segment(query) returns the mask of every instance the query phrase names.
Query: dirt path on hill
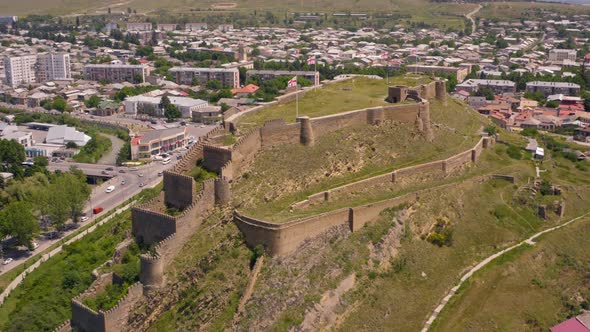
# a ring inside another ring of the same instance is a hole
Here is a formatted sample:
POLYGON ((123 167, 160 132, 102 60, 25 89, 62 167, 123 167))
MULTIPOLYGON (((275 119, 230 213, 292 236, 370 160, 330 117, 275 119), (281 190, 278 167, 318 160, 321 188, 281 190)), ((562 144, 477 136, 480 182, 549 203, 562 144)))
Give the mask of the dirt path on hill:
POLYGON ((590 215, 590 211, 586 213, 561 224, 539 232, 520 242, 512 246, 502 250, 486 258, 479 263, 462 276, 458 283, 453 287, 450 290, 435 309, 429 317, 421 331, 426 332, 429 330, 432 324, 448 303, 451 298, 455 295, 457 291, 463 284, 466 281, 471 277, 479 270, 497 258, 508 252, 509 252, 525 244, 529 245, 533 245, 535 244, 534 240, 543 234, 551 232, 566 226, 578 220, 590 215))

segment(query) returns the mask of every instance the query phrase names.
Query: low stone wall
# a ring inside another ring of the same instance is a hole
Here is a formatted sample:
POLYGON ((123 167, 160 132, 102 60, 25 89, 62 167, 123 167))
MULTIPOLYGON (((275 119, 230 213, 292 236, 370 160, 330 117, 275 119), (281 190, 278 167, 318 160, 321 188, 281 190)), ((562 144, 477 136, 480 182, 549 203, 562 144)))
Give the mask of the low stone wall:
POLYGON ((384 174, 358 181, 311 195, 305 200, 293 204, 291 207, 295 209, 300 209, 316 203, 327 201, 335 196, 351 193, 382 185, 389 182, 404 182, 411 181, 417 176, 434 175, 439 174, 444 177, 458 168, 476 161, 475 156, 479 156, 483 150, 484 142, 491 139, 483 136, 473 148, 457 154, 446 159, 403 168, 384 174))
MULTIPOLYGON (((283 255, 291 253, 299 247, 305 240, 310 239, 324 232, 332 227, 340 225, 348 225, 351 231, 356 231, 360 229, 366 224, 376 219, 383 210, 401 205, 419 201, 422 195, 456 185, 456 183, 450 183, 420 190, 396 197, 356 207, 344 208, 329 212, 280 224, 260 220, 246 216, 234 210, 234 221, 245 237, 247 244, 251 246, 263 245, 271 255, 283 255)), ((510 179, 510 176, 503 176, 493 175, 480 177, 473 180, 479 181, 497 177, 510 179)))

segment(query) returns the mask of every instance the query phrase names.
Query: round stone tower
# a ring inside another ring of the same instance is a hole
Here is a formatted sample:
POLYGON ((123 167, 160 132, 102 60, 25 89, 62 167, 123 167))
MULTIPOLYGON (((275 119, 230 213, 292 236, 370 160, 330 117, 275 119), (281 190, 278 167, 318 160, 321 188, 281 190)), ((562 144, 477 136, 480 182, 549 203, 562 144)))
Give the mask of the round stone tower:
POLYGON ((300 122, 301 126, 300 135, 300 143, 306 146, 313 146, 315 141, 313 130, 310 119, 308 116, 297 117, 297 122, 300 122))
POLYGON ((446 103, 446 97, 447 99, 446 92, 446 83, 444 80, 438 79, 440 80, 435 81, 435 95, 436 99, 443 102, 444 103, 446 103))
POLYGON ((228 205, 230 202, 231 194, 229 181, 226 177, 222 177, 215 180, 214 186, 215 190, 215 202, 217 205, 224 206, 228 205))

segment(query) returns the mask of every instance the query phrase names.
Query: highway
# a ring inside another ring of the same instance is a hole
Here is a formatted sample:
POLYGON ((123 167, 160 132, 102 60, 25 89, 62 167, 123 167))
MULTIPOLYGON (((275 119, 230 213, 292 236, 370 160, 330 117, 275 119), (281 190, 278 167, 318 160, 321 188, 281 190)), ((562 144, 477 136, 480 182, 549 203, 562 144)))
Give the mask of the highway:
MULTIPOLYGON (((33 240, 39 245, 32 253, 33 254, 39 253, 73 232, 78 228, 94 221, 94 219, 115 208, 147 187, 152 187, 161 181, 162 177, 159 173, 165 170, 172 169, 178 161, 182 153, 178 152, 172 154, 170 163, 165 165, 158 161, 154 161, 149 164, 134 168, 69 162, 50 162, 48 169, 52 171, 69 171, 70 167, 74 166, 87 173, 99 174, 103 171, 109 172, 113 177, 92 189, 91 197, 84 210, 89 219, 78 223, 78 227, 62 232, 58 238, 50 239, 42 235, 33 240), (92 210, 95 206, 105 209, 97 215, 93 215, 92 210), (109 193, 106 192, 106 187, 113 185, 116 189, 109 193), (113 171, 106 171, 108 167, 112 167, 113 171)), ((5 252, 4 259, 10 258, 14 260, 7 265, 0 265, 0 275, 9 271, 23 263, 33 256, 26 250, 13 250, 5 252)), ((200 134, 194 138, 207 134, 214 126, 199 127, 194 132, 200 134)), ((6 248, 11 239, 3 241, 3 247, 6 248)))

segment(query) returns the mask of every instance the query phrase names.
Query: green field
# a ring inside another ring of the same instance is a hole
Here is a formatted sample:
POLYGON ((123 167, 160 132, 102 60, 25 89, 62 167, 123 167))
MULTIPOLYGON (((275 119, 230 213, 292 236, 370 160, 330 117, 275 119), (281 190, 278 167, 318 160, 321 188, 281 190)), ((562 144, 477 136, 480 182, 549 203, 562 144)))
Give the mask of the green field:
POLYGON ((546 17, 545 11, 553 12, 566 15, 585 14, 590 14, 590 6, 585 6, 559 3, 528 2, 492 2, 484 4, 482 9, 475 15, 486 19, 501 20, 514 20, 522 18, 525 19, 542 19, 546 17))

